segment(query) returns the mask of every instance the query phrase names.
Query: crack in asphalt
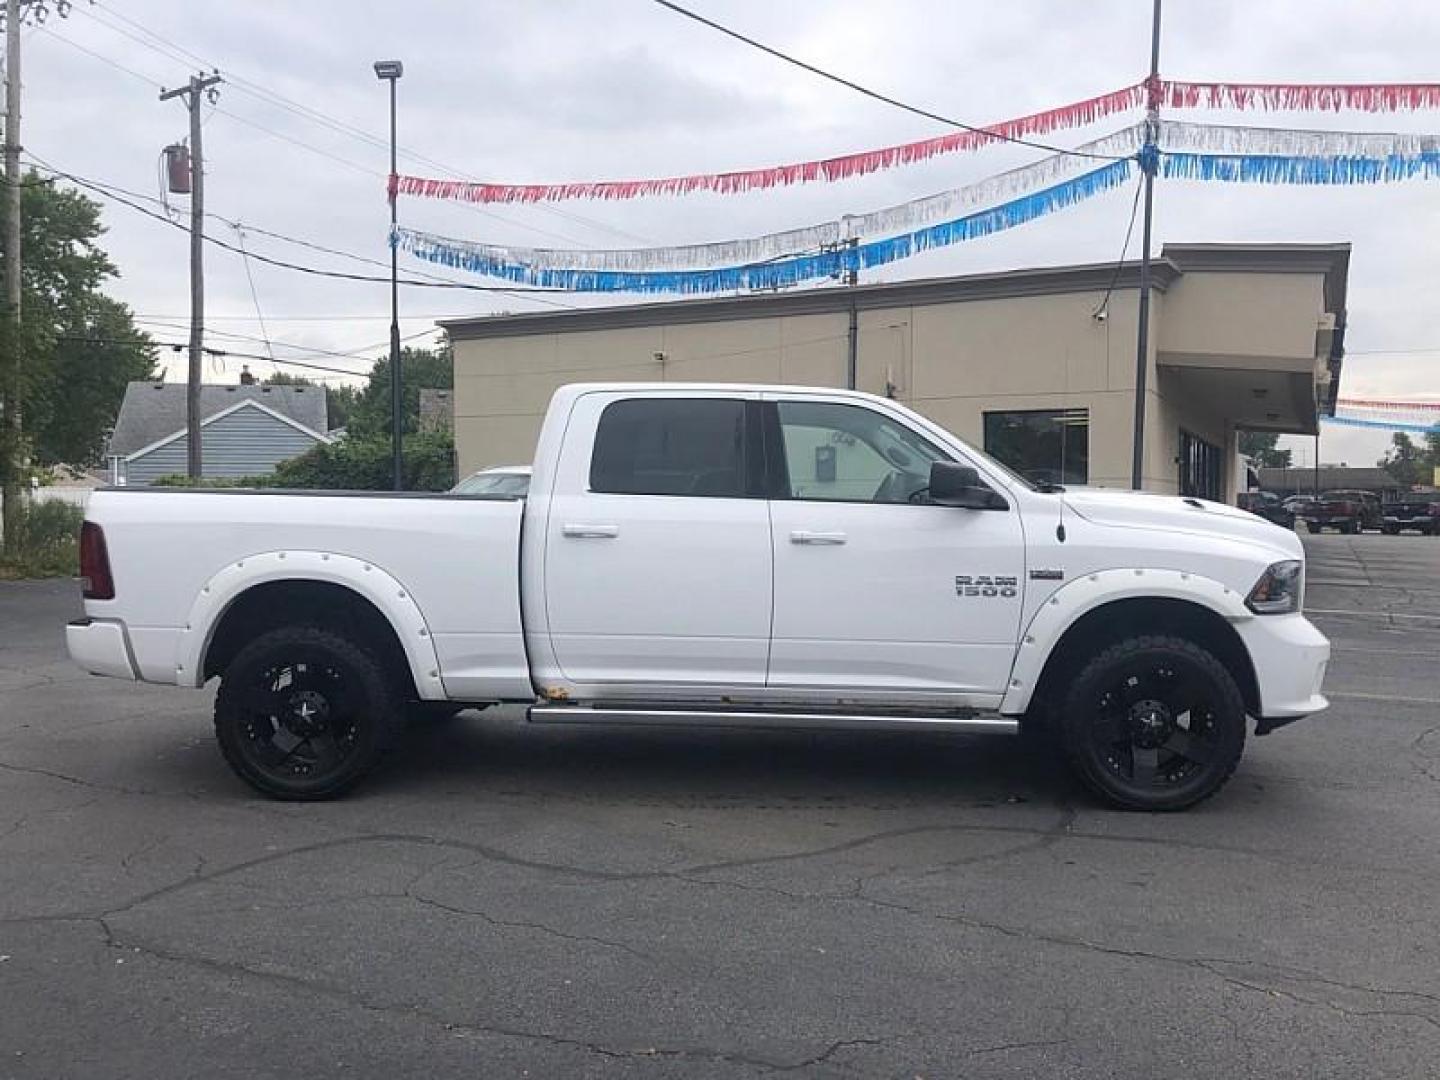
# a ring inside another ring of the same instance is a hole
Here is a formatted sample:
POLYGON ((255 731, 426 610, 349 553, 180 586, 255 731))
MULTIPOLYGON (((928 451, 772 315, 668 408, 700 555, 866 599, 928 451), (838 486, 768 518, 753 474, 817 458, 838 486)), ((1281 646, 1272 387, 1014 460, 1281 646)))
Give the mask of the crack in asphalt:
POLYGON ((818 1052, 793 1062, 755 1056, 736 1050, 693 1045, 618 1046, 537 1029, 471 1021, 458 1021, 415 1002, 380 1002, 347 987, 326 980, 302 977, 291 973, 169 948, 145 939, 118 934, 106 915, 47 920, 84 923, 98 927, 104 948, 146 956, 159 961, 184 965, 231 978, 249 978, 322 997, 334 1002, 404 1021, 415 1021, 451 1036, 495 1037, 534 1042, 572 1049, 610 1059, 634 1060, 660 1058, 735 1064, 769 1073, 798 1071, 815 1067, 847 1049, 885 1045, 899 1037, 854 1036, 835 1040, 818 1052))
POLYGON ((1433 767, 1425 762, 1426 755, 1423 745, 1426 739, 1440 731, 1440 725, 1436 725, 1422 732, 1412 741, 1411 745, 1415 750, 1419 760, 1415 762, 1417 769, 1425 776, 1431 780, 1440 782, 1440 771, 1436 771, 1440 766, 1433 767))
POLYGON ((916 917, 961 925, 971 929, 987 931, 1017 939, 1071 948, 1127 960, 1147 961, 1208 972, 1229 985, 1250 991, 1286 998, 1300 1004, 1328 1009, 1349 1016, 1361 1018, 1383 1017, 1414 1019, 1440 1030, 1440 1019, 1430 1013, 1390 1009, 1363 1010, 1350 1008, 1325 998, 1309 997, 1271 985, 1244 980, 1228 973, 1224 968, 1266 968, 1294 981, 1312 983, 1382 997, 1413 998, 1440 1005, 1440 996, 1421 991, 1369 986, 1346 982, 1263 961, 1179 956, 1146 950, 1107 945, 1080 938, 1042 932, 1030 928, 988 921, 962 914, 930 911, 861 894, 857 902, 881 908, 900 911, 916 917))

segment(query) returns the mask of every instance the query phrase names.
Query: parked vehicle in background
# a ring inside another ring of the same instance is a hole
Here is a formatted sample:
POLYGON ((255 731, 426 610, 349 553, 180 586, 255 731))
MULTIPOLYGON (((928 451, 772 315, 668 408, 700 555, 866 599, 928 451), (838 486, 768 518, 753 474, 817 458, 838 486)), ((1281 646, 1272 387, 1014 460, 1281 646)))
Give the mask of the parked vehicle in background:
POLYGON ((1370 529, 1380 529, 1382 522, 1382 513, 1380 500, 1373 492, 1347 489, 1324 491, 1316 502, 1302 510, 1300 515, 1303 519, 1309 532, 1315 534, 1327 527, 1334 528, 1343 533, 1354 534, 1370 529))
POLYGON ((1304 517, 1304 509, 1314 504, 1318 500, 1312 495, 1300 495, 1296 494, 1285 498, 1282 505, 1289 511, 1297 517, 1304 517))
POLYGON ((451 488, 449 494, 523 496, 527 494, 532 472, 531 466, 495 466, 472 473, 451 488))
POLYGON ((1284 528, 1294 529, 1296 514, 1285 507, 1278 495, 1271 492, 1254 491, 1241 493, 1237 497, 1237 506, 1284 528))
POLYGON ((1433 536, 1440 535, 1440 494, 1430 494, 1416 495, 1412 494, 1398 501, 1383 506, 1382 531, 1388 535, 1397 535, 1403 530, 1409 529, 1433 536))
POLYGON ((541 429, 529 495, 429 496, 421 494, 158 489, 97 492, 80 537, 86 616, 66 628, 70 656, 92 673, 198 688, 219 678, 213 722, 223 755, 240 777, 272 797, 317 800, 345 791, 370 769, 416 711, 507 703, 526 705, 530 723, 1019 733, 1021 725, 1054 735, 1084 782, 1109 801, 1136 809, 1182 809, 1215 792, 1237 767, 1252 716, 1258 736, 1327 707, 1321 688, 1330 645, 1301 612, 1305 555, 1298 537, 1214 501, 1092 489, 1037 488, 898 402, 853 391, 675 384, 586 384, 557 390, 541 429))

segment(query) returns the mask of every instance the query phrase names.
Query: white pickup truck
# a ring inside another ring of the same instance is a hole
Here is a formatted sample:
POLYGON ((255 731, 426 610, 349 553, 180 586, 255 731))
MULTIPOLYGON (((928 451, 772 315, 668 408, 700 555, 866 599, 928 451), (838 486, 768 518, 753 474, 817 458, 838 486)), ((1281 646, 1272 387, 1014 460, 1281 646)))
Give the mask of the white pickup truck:
POLYGON ((66 629, 72 659, 94 674, 198 688, 219 677, 214 722, 223 755, 241 777, 269 796, 308 800, 336 795, 362 777, 415 712, 519 702, 533 723, 840 727, 1013 734, 1032 726, 1056 737, 1086 785, 1123 807, 1176 810, 1214 793, 1237 767, 1251 716, 1259 734, 1327 707, 1320 690, 1330 645, 1302 614, 1303 550, 1296 535, 1240 510, 1202 500, 1089 489, 1038 488, 899 403, 855 392, 756 386, 572 385, 555 393, 539 439, 527 496, 102 489, 91 500, 81 542, 86 616, 66 629))

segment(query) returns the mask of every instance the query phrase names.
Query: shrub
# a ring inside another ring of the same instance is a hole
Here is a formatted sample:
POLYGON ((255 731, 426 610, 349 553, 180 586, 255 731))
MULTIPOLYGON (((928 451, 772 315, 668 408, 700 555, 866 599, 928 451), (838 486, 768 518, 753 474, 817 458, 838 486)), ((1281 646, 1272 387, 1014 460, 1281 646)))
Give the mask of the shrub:
MULTIPOLYGON (((392 461, 390 441, 385 438, 347 438, 328 445, 317 445, 302 455, 280 464, 268 482, 272 487, 341 490, 390 490, 392 483, 392 461)), ((445 491, 455 483, 453 442, 449 433, 426 433, 407 436, 404 440, 402 470, 406 490, 418 491, 445 491)))
POLYGON ((85 514, 82 507, 61 501, 44 501, 27 505, 22 512, 17 538, 14 544, 7 543, 0 567, 9 576, 36 577, 74 576, 78 571, 78 533, 85 514))
POLYGON ((155 478, 148 486, 157 487, 201 488, 248 488, 274 486, 273 480, 267 476, 239 477, 205 477, 194 479, 185 474, 171 474, 155 478))

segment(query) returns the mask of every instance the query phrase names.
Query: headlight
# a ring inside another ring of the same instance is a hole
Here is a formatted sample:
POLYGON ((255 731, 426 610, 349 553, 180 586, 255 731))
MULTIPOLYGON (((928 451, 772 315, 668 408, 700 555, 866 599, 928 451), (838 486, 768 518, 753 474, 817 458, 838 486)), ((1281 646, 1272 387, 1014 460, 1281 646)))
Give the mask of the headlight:
POLYGON ((1303 563, 1298 560, 1277 562, 1268 568, 1253 588, 1247 598, 1247 606, 1257 614, 1269 614, 1292 613, 1300 610, 1303 572, 1303 563))

